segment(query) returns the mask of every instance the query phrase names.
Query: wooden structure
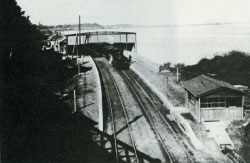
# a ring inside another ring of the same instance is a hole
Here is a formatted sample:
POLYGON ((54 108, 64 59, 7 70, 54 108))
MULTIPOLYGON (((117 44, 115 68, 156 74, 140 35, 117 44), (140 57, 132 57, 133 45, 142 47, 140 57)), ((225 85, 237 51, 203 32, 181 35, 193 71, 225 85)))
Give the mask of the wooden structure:
POLYGON ((183 85, 186 91, 186 104, 195 119, 200 122, 207 121, 231 120, 239 120, 243 119, 244 93, 228 83, 203 75, 196 77, 187 81, 183 83, 183 85))

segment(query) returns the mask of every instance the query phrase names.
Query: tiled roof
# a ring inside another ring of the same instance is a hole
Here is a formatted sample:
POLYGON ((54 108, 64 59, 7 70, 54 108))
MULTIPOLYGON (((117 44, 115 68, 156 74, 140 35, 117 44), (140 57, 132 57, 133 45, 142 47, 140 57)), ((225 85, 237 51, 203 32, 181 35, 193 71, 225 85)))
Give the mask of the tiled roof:
POLYGON ((201 96, 210 92, 221 88, 225 88, 230 89, 236 91, 240 92, 238 93, 243 93, 243 92, 236 88, 232 85, 226 82, 215 79, 204 75, 201 75, 186 81, 181 84, 186 88, 184 89, 186 89, 190 92, 195 96, 197 97, 201 96))

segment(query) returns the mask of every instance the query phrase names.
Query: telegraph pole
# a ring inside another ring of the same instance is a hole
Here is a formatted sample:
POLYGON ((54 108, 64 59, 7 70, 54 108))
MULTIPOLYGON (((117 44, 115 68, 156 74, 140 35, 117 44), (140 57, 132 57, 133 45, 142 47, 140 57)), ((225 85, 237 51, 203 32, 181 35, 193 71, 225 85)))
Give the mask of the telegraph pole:
POLYGON ((79 41, 80 49, 79 47, 80 54, 80 58, 81 56, 81 18, 79 14, 79 28, 78 26, 79 30, 79 41))
POLYGON ((179 80, 179 70, 177 65, 177 75, 176 73, 177 77, 177 83, 179 80))
POLYGON ((74 88, 73 92, 73 96, 74 104, 74 111, 72 112, 76 112, 76 92, 74 88))
POLYGON ((76 42, 77 46, 76 44, 77 50, 76 48, 77 52, 77 57, 78 59, 79 46, 78 34, 76 37, 76 42))

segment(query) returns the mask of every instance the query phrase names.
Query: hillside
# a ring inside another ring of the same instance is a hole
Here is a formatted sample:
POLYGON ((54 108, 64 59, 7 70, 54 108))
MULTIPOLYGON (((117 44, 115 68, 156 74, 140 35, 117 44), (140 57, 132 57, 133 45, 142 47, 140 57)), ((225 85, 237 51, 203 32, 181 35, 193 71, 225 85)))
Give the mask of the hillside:
MULTIPOLYGON (((78 29, 78 24, 71 24, 55 25, 49 25, 51 26, 41 25, 41 24, 39 25, 40 29, 56 29, 57 31, 64 30, 73 30, 78 29)), ((87 30, 92 29, 104 29, 104 26, 101 25, 97 23, 84 23, 82 24, 81 25, 81 29, 87 30)))
POLYGON ((146 27, 148 27, 143 25, 139 25, 125 24, 117 24, 113 25, 106 25, 105 28, 108 29, 115 29, 130 28, 135 28, 146 27))
POLYGON ((222 56, 214 56, 214 58, 210 59, 205 58, 200 60, 197 65, 187 66, 182 69, 182 76, 183 80, 186 80, 202 74, 205 74, 221 80, 223 80, 235 85, 238 84, 243 85, 250 86, 250 56, 247 54, 243 52, 236 51, 232 51, 222 56))
MULTIPOLYGON (((140 25, 124 24, 107 25, 103 25, 96 23, 84 23, 82 24, 81 25, 81 29, 84 30, 90 30, 107 29, 119 29, 130 28, 147 27, 147 26, 140 25)), ((79 25, 77 24, 71 24, 55 25, 50 25, 48 26, 40 24, 39 27, 41 29, 47 29, 60 31, 63 30, 74 30, 78 29, 79 25)))

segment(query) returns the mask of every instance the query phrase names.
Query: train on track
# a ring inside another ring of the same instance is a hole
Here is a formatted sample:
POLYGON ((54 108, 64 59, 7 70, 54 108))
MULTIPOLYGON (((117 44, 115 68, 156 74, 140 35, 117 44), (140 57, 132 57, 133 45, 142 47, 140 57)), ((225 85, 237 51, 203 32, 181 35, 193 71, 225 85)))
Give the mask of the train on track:
MULTIPOLYGON (((95 58, 96 57, 104 57, 109 61, 110 61, 112 66, 120 70, 129 69, 129 68, 131 64, 131 56, 129 57, 124 56, 123 52, 127 49, 128 51, 132 51, 131 50, 134 45, 133 43, 128 43, 127 45, 123 45, 123 43, 116 44, 102 43, 91 43, 87 44, 79 45, 79 53, 84 54, 90 55, 95 58)), ((69 55, 75 55, 74 53, 70 53, 74 51, 73 49, 75 48, 74 45, 69 45, 67 46, 68 50, 67 50, 69 55)))
POLYGON ((131 58, 128 58, 123 55, 124 54, 119 54, 119 52, 117 56, 117 54, 113 55, 112 66, 118 69, 129 69, 129 68, 131 64, 131 58))
POLYGON ((116 46, 112 44, 104 43, 101 43, 97 44, 89 44, 87 48, 90 52, 91 51, 93 52, 91 53, 93 57, 104 57, 108 60, 109 60, 113 67, 120 70, 129 69, 129 68, 131 64, 131 57, 127 57, 123 55, 123 53, 124 49, 116 46))
POLYGON ((124 49, 117 47, 111 44, 105 44, 101 47, 103 48, 104 56, 111 62, 112 66, 116 68, 117 69, 121 70, 122 69, 129 69, 129 68, 131 64, 131 57, 129 57, 129 58, 123 55, 123 53, 124 49))

